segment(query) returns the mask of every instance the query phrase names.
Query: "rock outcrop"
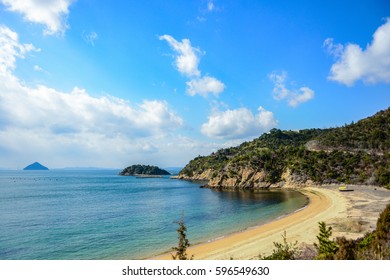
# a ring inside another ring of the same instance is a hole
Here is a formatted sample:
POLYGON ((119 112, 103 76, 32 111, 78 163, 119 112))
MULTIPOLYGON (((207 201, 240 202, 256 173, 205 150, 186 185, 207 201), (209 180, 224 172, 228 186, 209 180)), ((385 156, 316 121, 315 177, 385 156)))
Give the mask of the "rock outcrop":
POLYGON ((206 187, 210 188, 227 189, 252 189, 285 188, 297 188, 305 186, 312 186, 317 184, 310 180, 305 180, 301 176, 293 175, 288 168, 282 175, 281 180, 275 183, 271 183, 267 181, 267 173, 263 170, 255 170, 250 167, 245 167, 241 169, 238 169, 235 174, 231 173, 213 171, 211 168, 199 174, 195 174, 191 177, 183 175, 184 174, 178 176, 179 179, 188 180, 203 181, 207 182, 206 187))

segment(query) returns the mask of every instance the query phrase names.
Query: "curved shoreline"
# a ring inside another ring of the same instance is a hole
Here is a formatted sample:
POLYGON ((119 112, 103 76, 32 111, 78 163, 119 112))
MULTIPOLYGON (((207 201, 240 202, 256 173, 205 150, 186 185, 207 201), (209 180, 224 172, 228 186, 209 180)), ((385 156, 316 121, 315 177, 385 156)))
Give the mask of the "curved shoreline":
MULTIPOLYGON (((314 243, 318 232, 318 222, 322 221, 326 221, 335 217, 346 210, 346 199, 334 191, 322 188, 305 188, 299 191, 309 198, 309 203, 302 209, 265 224, 250 228, 246 230, 228 235, 222 238, 203 243, 190 247, 187 251, 189 256, 194 255, 194 259, 250 259, 255 258, 260 254, 265 255, 271 253, 274 247, 273 242, 281 242, 283 232, 286 231, 287 235, 287 241, 297 240, 300 243, 304 242, 309 243, 314 243)), ((171 254, 168 253, 152 257, 152 259, 171 259, 171 254)))

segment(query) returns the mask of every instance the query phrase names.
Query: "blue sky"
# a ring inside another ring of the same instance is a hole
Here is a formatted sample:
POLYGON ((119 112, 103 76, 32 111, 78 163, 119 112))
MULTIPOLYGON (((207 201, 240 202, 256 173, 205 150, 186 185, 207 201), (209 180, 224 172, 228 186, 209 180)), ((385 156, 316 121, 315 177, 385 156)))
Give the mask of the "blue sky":
POLYGON ((190 159, 255 138, 275 127, 282 129, 326 128, 348 124, 387 108, 390 104, 390 3, 386 1, 235 1, 210 0, 182 1, 12 0, 0 0, 0 167, 18 169, 36 161, 53 168, 69 166, 89 166, 121 168, 134 163, 153 164, 163 166, 184 166, 190 159))

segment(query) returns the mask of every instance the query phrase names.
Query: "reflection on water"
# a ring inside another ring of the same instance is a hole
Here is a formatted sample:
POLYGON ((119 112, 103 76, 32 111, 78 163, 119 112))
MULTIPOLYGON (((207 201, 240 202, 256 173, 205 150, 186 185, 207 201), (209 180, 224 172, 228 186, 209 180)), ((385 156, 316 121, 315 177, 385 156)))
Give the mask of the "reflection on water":
POLYGON ((221 199, 238 201, 244 203, 256 203, 254 204, 262 203, 266 203, 270 204, 277 203, 282 203, 293 197, 296 197, 296 192, 287 190, 216 190, 212 189, 212 191, 218 194, 221 199))

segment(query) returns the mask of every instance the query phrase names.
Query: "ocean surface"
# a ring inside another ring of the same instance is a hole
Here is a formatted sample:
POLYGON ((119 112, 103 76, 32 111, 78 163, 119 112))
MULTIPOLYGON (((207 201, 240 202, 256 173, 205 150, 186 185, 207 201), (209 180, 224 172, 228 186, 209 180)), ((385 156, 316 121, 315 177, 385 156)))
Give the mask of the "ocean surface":
POLYGON ((168 251, 177 244, 177 226, 174 222, 179 220, 183 212, 187 231, 187 236, 191 244, 217 239, 228 234, 271 221, 303 207, 306 203, 306 198, 298 192, 290 191, 227 192, 199 188, 200 184, 170 179, 169 177, 140 179, 133 177, 117 176, 119 170, 90 170, 86 171, 58 170, 48 171, 0 171, 0 259, 139 259, 168 251))

